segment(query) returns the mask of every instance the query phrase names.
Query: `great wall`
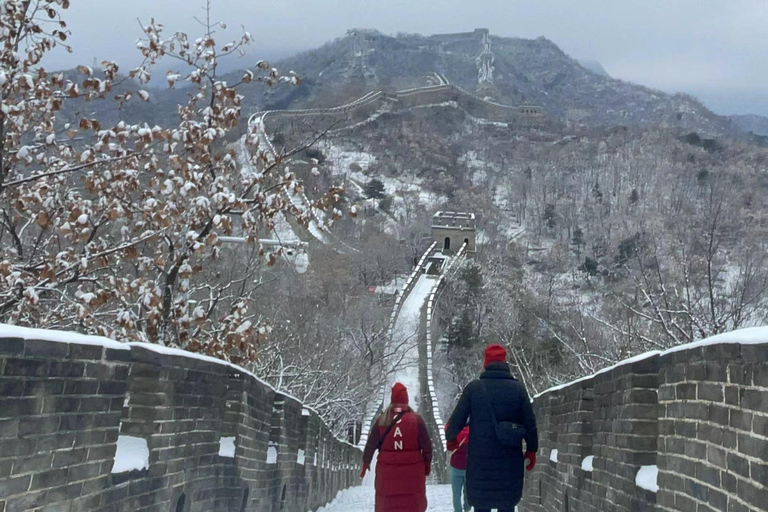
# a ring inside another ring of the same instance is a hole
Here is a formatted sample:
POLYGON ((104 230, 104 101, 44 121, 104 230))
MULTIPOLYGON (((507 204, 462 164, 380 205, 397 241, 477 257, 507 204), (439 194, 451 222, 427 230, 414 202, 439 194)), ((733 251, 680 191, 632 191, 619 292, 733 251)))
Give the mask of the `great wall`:
POLYGON ((330 501, 337 491, 357 483, 360 452, 355 446, 336 439, 317 415, 293 398, 275 390, 242 368, 220 361, 154 345, 118 343, 110 340, 64 333, 0 326, 0 512, 44 511, 207 511, 228 512, 282 510, 306 512, 330 501))
MULTIPOLYGON (((307 512, 329 502, 339 490, 359 483, 360 448, 334 438, 318 416, 291 397, 278 392, 241 368, 226 363, 152 345, 126 344, 85 336, 0 325, 0 511, 277 511, 307 512), (144 461, 121 472, 115 466, 128 439, 147 447, 144 461)), ((768 479, 768 328, 754 328, 721 335, 708 341, 634 359, 575 382, 544 392, 533 399, 541 441, 539 463, 527 477, 521 511, 563 512, 588 511, 765 511, 768 479)))
MULTIPOLYGON (((339 491, 358 484, 361 450, 372 422, 388 397, 386 385, 370 398, 358 446, 337 438, 315 412, 236 365, 155 345, 119 343, 102 338, 0 325, 0 512, 106 512, 111 511, 232 512, 313 511, 330 502, 339 491)), ((538 464, 528 475, 520 512, 715 512, 768 511, 768 328, 755 328, 724 334, 706 341, 634 358, 585 378, 548 390, 533 398, 541 442, 538 464)), ((478 97, 448 82, 445 76, 435 72, 436 85, 393 92, 379 90, 335 108, 259 112, 250 117, 248 125, 271 164, 281 157, 266 128, 294 118, 316 118, 342 129, 381 113, 433 105, 455 104, 477 118, 535 127, 546 119, 540 106, 507 106, 478 97)), ((405 303, 422 280, 418 326, 413 347, 417 353, 418 400, 438 453, 443 452, 443 424, 433 376, 433 357, 438 341, 435 313, 443 284, 474 248, 474 240, 456 239, 454 254, 439 235, 424 253, 394 303, 388 334, 393 339, 405 303), (433 275, 430 265, 440 259, 441 271, 433 275)), ((336 238, 305 196, 284 191, 289 200, 312 217, 313 236, 345 253, 357 250, 336 238)), ((479 32, 432 37, 447 44, 488 36, 479 32)), ((434 463, 435 481, 446 482, 446 458, 437 455, 434 463)), ((493 80, 490 47, 481 61, 486 80, 493 80)))

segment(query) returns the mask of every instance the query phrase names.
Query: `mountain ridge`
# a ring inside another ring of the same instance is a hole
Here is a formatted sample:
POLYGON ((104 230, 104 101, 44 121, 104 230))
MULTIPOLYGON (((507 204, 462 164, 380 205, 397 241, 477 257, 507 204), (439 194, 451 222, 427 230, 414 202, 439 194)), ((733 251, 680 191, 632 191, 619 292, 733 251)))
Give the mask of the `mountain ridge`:
POLYGON ((305 83, 294 91, 276 90, 266 92, 260 99, 265 108, 278 109, 337 105, 373 90, 401 89, 431 84, 430 74, 441 73, 452 83, 476 95, 509 105, 533 104, 542 106, 551 117, 570 124, 592 127, 627 125, 660 125, 685 131, 716 135, 731 134, 735 130, 728 118, 716 115, 690 95, 667 93, 602 75, 589 70, 547 38, 526 39, 494 36, 485 29, 455 34, 389 36, 372 29, 356 29, 322 46, 274 63, 278 69, 297 71, 305 83))

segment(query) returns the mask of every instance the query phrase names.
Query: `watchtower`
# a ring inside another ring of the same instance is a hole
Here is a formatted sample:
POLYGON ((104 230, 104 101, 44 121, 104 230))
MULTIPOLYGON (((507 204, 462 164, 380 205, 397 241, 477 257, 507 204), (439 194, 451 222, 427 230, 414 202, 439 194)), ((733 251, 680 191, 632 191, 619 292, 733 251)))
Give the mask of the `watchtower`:
POLYGON ((476 234, 475 213, 453 212, 447 212, 439 211, 433 216, 431 228, 433 240, 437 242, 439 248, 444 252, 453 252, 458 251, 463 244, 467 243, 467 254, 472 256, 475 252, 476 234))

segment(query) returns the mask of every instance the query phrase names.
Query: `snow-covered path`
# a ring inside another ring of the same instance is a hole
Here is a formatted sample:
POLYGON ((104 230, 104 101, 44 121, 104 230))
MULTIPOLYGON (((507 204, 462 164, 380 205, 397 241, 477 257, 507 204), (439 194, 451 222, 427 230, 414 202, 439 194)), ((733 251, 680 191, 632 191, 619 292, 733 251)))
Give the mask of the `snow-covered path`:
POLYGON ((396 355, 394 360, 396 369, 390 377, 388 385, 392 385, 396 382, 400 382, 408 388, 411 406, 418 411, 420 401, 418 335, 421 309, 436 282, 436 278, 423 274, 419 278, 401 308, 395 326, 393 338, 393 349, 396 355))
MULTIPOLYGON (((360 486, 341 491, 333 501, 326 506, 319 509, 318 512, 373 512, 375 504, 375 493, 372 487, 364 486, 360 486)), ((449 512, 453 509, 452 502, 451 485, 429 485, 427 488, 428 505, 427 512, 449 512)))

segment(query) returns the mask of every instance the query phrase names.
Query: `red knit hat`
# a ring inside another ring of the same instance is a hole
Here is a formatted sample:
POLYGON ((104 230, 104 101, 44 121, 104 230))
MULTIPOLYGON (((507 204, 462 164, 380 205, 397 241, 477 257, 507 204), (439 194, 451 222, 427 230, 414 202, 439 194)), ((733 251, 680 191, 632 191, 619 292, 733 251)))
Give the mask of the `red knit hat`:
POLYGON ((493 344, 488 346, 485 350, 485 354, 484 367, 487 367, 490 363, 497 362, 506 362, 506 350, 501 345, 493 344))
POLYGON ((402 384, 398 382, 394 384, 392 388, 391 395, 391 403, 401 405, 408 405, 409 399, 407 388, 402 384))

